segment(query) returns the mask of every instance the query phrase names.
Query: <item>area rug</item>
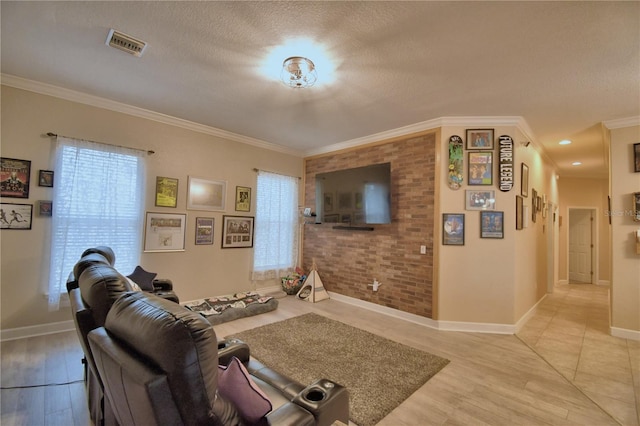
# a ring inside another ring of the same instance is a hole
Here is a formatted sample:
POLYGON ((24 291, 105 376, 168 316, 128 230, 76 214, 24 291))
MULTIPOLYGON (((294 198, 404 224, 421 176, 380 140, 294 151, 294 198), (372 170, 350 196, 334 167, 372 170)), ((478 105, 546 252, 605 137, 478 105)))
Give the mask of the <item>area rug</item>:
POLYGON ((273 369, 303 384, 309 384, 319 378, 329 379, 346 387, 349 393, 351 421, 360 426, 371 426, 376 424, 444 367, 448 364, 448 360, 390 340, 314 313, 311 313, 270 324, 229 336, 240 339, 249 345, 252 356, 273 369))

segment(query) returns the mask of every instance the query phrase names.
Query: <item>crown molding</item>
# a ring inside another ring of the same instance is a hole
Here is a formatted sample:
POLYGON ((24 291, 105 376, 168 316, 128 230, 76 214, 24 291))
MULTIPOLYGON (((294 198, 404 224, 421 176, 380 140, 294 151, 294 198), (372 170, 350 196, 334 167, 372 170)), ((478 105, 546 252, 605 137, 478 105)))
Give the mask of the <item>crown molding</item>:
POLYGON ((530 138, 533 133, 524 119, 518 116, 486 116, 478 117, 462 116, 460 117, 442 117, 413 124, 338 143, 316 149, 309 150, 304 153, 306 157, 330 153, 336 151, 347 149, 385 140, 444 127, 481 127, 512 126, 517 127, 530 138))
POLYGON ((152 111, 81 92, 8 74, 2 73, 1 78, 1 84, 12 87, 62 99, 146 119, 205 134, 282 153, 302 157, 302 152, 258 139, 238 134, 152 111))
POLYGON ((604 126, 609 130, 614 129, 624 128, 636 126, 640 126, 640 116, 636 116, 634 117, 630 117, 626 118, 609 120, 603 122, 604 126))

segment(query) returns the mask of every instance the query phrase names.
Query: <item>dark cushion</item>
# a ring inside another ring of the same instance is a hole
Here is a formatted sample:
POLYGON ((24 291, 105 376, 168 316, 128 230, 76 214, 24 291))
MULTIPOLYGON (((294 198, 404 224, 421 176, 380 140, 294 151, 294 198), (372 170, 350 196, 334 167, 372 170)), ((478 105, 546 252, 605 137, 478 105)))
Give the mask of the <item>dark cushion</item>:
POLYGON ((158 273, 149 272, 145 270, 140 266, 136 266, 134 270, 128 277, 132 279, 143 291, 153 291, 154 289, 153 281, 157 274, 158 273))
POLYGON ((101 255, 107 259, 108 262, 112 267, 115 263, 115 259, 116 259, 114 251, 110 247, 106 246, 99 246, 91 248, 86 250, 82 253, 81 258, 89 254, 96 253, 101 255))
POLYGON ((233 403, 242 417, 250 423, 256 423, 273 409, 271 402, 267 396, 250 377, 248 372, 238 358, 233 357, 227 367, 222 366, 218 366, 218 391, 220 395, 233 403))
POLYGON ((79 287, 83 301, 91 310, 97 327, 104 325, 107 314, 113 303, 123 294, 129 290, 129 286, 126 277, 117 272, 113 267, 101 263, 98 263, 87 266, 78 279, 79 287))

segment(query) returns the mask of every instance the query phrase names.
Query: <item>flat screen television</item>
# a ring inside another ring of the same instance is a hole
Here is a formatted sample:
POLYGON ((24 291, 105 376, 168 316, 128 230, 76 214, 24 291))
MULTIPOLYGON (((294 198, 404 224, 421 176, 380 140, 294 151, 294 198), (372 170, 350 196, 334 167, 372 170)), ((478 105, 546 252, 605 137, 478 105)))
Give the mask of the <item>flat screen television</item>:
POLYGON ((316 174, 316 222, 331 223, 346 225, 355 225, 386 224, 391 223, 391 170, 390 163, 377 164, 316 174))

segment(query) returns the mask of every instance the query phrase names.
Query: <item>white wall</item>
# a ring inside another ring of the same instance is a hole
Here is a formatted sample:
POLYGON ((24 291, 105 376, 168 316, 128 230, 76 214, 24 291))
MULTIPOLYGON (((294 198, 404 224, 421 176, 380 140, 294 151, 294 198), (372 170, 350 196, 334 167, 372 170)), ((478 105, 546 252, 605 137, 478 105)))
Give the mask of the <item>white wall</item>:
MULTIPOLYGON (((37 204, 37 200, 51 199, 52 189, 39 187, 34 183, 39 169, 52 169, 51 139, 42 135, 48 132, 83 139, 155 151, 148 159, 146 211, 187 214, 186 250, 181 252, 141 254, 141 266, 173 281, 181 301, 248 290, 256 286, 249 279, 253 249, 221 249, 222 214, 254 216, 256 168, 302 177, 303 162, 300 157, 226 139, 151 120, 14 88, 2 85, 1 90, 1 140, 2 156, 32 161, 30 198, 26 200, 3 197, 2 202, 37 204), (189 175, 227 181, 226 213, 186 210, 187 184, 189 175), (159 208, 154 206, 155 176, 179 178, 178 208, 159 208), (195 246, 195 217, 215 217, 214 245, 195 246), (234 212, 235 186, 247 186, 253 188, 251 213, 234 212)), ((4 230, 0 233, 2 254, 0 278, 1 306, 0 329, 6 329, 71 320, 70 310, 48 312, 44 290, 48 277, 48 237, 51 219, 34 215, 32 229, 27 231, 4 230)), ((276 282, 264 282, 260 286, 275 286, 276 282)))
MULTIPOLYGON (((513 188, 508 192, 501 192, 496 185, 497 169, 494 169, 494 184, 490 186, 468 186, 467 150, 464 159, 464 186, 456 191, 447 188, 448 140, 451 135, 465 136, 466 127, 442 127, 440 157, 442 161, 439 214, 436 226, 442 226, 442 213, 465 213, 465 246, 444 246, 437 240, 439 265, 438 278, 438 320, 513 325, 544 295, 546 287, 546 273, 547 269, 545 232, 541 215, 535 225, 529 218, 529 228, 516 230, 515 206, 516 195, 520 195, 520 164, 524 161, 529 167, 529 196, 523 204, 531 206, 531 189, 535 188, 540 195, 546 194, 549 201, 557 202, 557 192, 553 171, 532 145, 526 148, 521 143, 529 139, 515 126, 495 126, 495 136, 508 135, 514 139, 514 166, 516 174, 513 188), (465 210, 465 191, 470 189, 483 190, 496 190, 496 211, 504 211, 504 239, 480 239, 480 211, 465 210)), ((497 165, 498 153, 494 148, 494 161, 497 165)))
POLYGON ((640 229, 640 222, 633 221, 632 193, 640 191, 640 173, 634 173, 633 162, 633 144, 640 142, 640 126, 633 126, 611 130, 611 165, 610 169, 612 222, 611 245, 612 254, 611 323, 614 333, 624 331, 636 332, 634 337, 639 339, 640 327, 640 255, 635 252, 635 231, 640 229))

